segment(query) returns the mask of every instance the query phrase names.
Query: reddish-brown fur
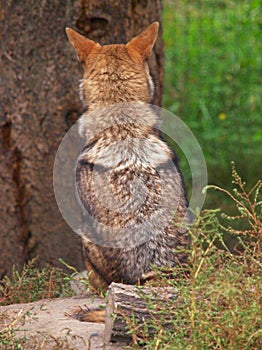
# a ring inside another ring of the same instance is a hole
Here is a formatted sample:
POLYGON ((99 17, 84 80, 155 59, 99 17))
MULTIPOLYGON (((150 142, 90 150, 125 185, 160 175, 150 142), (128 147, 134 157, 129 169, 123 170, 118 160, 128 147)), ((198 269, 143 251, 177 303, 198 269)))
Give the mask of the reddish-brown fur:
MULTIPOLYGON (((125 45, 110 45, 102 46, 80 35, 71 29, 67 28, 67 34, 84 68, 84 76, 81 85, 82 100, 88 111, 81 116, 79 123, 79 132, 86 141, 86 147, 80 155, 76 167, 76 182, 77 194, 83 210, 85 219, 81 235, 84 260, 90 275, 90 281, 94 288, 105 290, 112 281, 132 284, 145 280, 150 276, 151 264, 159 266, 174 266, 186 261, 185 249, 189 241, 187 233, 180 227, 187 213, 187 203, 181 175, 178 166, 173 162, 175 156, 170 148, 160 138, 157 129, 158 117, 149 105, 153 88, 147 62, 157 37, 158 23, 154 23, 125 45), (90 215, 93 219, 92 226, 90 223, 90 215), (105 173, 105 178, 101 177, 105 173)), ((82 319, 93 320, 92 312, 86 312, 82 319)))

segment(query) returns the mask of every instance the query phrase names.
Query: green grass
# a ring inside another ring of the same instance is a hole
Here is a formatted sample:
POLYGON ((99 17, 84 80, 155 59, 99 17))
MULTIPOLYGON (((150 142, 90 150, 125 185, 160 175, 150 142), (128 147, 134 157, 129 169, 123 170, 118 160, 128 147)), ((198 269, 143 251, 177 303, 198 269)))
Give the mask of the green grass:
MULTIPOLYGON (((234 188, 231 192, 225 189, 214 186, 209 186, 208 191, 220 191, 223 196, 227 196, 235 207, 236 215, 229 215, 220 209, 212 210, 204 210, 190 229, 192 243, 188 251, 189 255, 188 271, 178 267, 172 271, 173 279, 168 278, 165 273, 165 269, 156 269, 159 278, 152 283, 158 286, 170 286, 175 288, 179 302, 175 303, 168 300, 152 302, 147 296, 148 308, 153 316, 151 321, 147 322, 137 323, 134 316, 128 323, 128 332, 133 335, 132 349, 173 350, 204 350, 208 349, 233 350, 256 350, 262 348, 262 228, 261 224, 262 216, 262 180, 248 187, 238 174, 233 163, 232 168, 233 181, 231 181, 234 188), (224 239, 225 233, 229 233, 234 239, 234 254, 228 248, 224 239), (169 329, 164 328, 167 319, 169 323, 169 329), (154 336, 149 334, 149 330, 154 330, 154 336)), ((9 278, 5 276, 0 285, 0 299, 2 305, 29 302, 45 298, 52 298, 68 296, 73 294, 70 283, 78 271, 61 261, 69 270, 72 274, 67 274, 60 269, 46 268, 40 271, 34 267, 36 262, 32 261, 19 272, 14 269, 13 276, 9 278)), ((22 350, 27 339, 15 339, 15 321, 0 329, 0 347, 22 350)), ((1 318, 6 318, 2 313, 1 318)), ((140 285, 139 291, 143 290, 140 285)))
POLYGON ((261 223, 262 215, 261 211, 262 201, 261 195, 262 181, 258 181, 251 191, 247 190, 246 185, 239 176, 233 165, 233 184, 236 190, 229 192, 221 188, 219 190, 230 198, 236 207, 238 214, 232 217, 224 214, 229 225, 225 226, 220 222, 221 210, 207 210, 203 211, 190 231, 192 240, 192 244, 189 251, 189 272, 186 276, 179 267, 173 270, 174 279, 168 279, 161 270, 157 270, 159 279, 153 283, 161 287, 166 286, 174 287, 177 294, 177 302, 159 299, 151 303, 149 298, 147 305, 151 315, 151 322, 146 324, 136 322, 132 319, 130 330, 134 340, 139 338, 131 348, 139 349, 143 344, 143 349, 166 350, 204 350, 208 349, 233 350, 256 350, 262 348, 262 228, 261 223), (235 251, 239 254, 233 254, 227 248, 224 241, 224 233, 225 229, 235 236, 235 251), (236 222, 246 220, 248 229, 239 230, 236 222), (154 337, 150 336, 148 329, 156 331, 154 337), (169 329, 165 328, 168 319, 169 329), (220 245, 221 249, 216 248, 220 245))
MULTIPOLYGON (((224 187, 230 186, 230 172, 228 166, 233 159, 245 180, 252 182, 261 176, 262 119, 261 106, 262 86, 261 82, 262 50, 261 32, 262 20, 262 6, 260 0, 203 0, 195 1, 183 0, 169 1, 164 1, 163 22, 165 49, 165 67, 164 98, 163 107, 178 115, 192 130, 199 142, 204 153, 208 168, 209 183, 224 187)), ((221 203, 223 197, 216 194, 207 198, 207 207, 215 208, 223 206, 228 207, 228 202, 221 203)), ((181 166, 186 182, 190 188, 190 175, 186 160, 180 154, 181 166)))
POLYGON ((26 303, 48 298, 68 297, 73 295, 74 293, 71 288, 70 283, 74 275, 70 276, 61 269, 52 267, 40 270, 36 268, 36 259, 32 259, 28 264, 24 265, 21 271, 14 267, 12 277, 5 276, 0 282, 0 304, 1 306, 18 303, 26 303))

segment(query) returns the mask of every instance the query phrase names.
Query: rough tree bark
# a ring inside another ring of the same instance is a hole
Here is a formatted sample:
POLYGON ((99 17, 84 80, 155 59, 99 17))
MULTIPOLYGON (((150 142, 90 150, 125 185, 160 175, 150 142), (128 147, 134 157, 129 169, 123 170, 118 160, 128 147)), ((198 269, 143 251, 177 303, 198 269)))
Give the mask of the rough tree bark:
MULTIPOLYGON (((20 1, 8 0, 0 3, 0 40, 1 44, 0 77, 0 247, 1 254, 0 265, 0 275, 10 272, 12 264, 21 265, 33 257, 38 256, 38 266, 59 265, 58 258, 61 257, 69 263, 79 268, 83 267, 78 239, 64 221, 58 210, 53 193, 52 176, 53 164, 58 145, 68 129, 82 112, 77 91, 78 81, 81 76, 81 71, 63 30, 67 25, 101 44, 126 42, 150 23, 156 20, 161 21, 161 0, 151 1, 121 0, 93 1, 89 0, 47 1, 20 1)), ((156 83, 156 94, 153 102, 159 105, 161 101, 163 70, 163 46, 160 33, 160 38, 157 43, 150 64, 153 77, 156 83)))

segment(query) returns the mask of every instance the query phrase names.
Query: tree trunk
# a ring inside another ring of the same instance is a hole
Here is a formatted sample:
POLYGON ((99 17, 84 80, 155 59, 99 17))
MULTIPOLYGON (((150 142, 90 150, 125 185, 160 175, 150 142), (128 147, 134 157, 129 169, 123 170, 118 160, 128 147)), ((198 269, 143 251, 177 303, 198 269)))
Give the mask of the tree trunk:
POLYGON ((166 323, 160 322, 166 328, 172 327, 172 322, 170 322, 172 311, 178 303, 182 304, 179 299, 177 289, 170 287, 146 287, 140 288, 137 286, 112 283, 109 288, 108 301, 106 307, 105 332, 105 344, 108 345, 112 339, 120 341, 130 342, 131 338, 130 334, 128 331, 128 326, 132 321, 133 328, 136 328, 136 334, 139 338, 139 331, 143 332, 143 325, 146 324, 147 328, 148 336, 152 336, 156 330, 152 327, 150 327, 150 321, 164 319, 166 323), (158 311, 162 309, 164 304, 169 313, 165 314, 158 311), (148 308, 148 301, 152 305, 154 305, 154 310, 148 308), (167 308, 167 302, 173 305, 169 308, 167 308))
MULTIPOLYGON (((72 27, 88 37, 101 43, 124 43, 155 20, 161 21, 161 0, 153 1, 117 0, 97 1, 86 0, 72 1, 38 1, 28 0, 23 2, 8 0, 0 5, 1 60, 0 101, 0 245, 1 254, 0 274, 9 273, 13 264, 20 265, 33 257, 38 256, 38 266, 59 265, 59 257, 79 269, 83 267, 78 239, 64 221, 58 209, 54 198, 52 173, 55 156, 58 146, 68 129, 82 113, 78 95, 78 81, 82 74, 63 29, 67 26, 72 27)), ((160 37, 155 47, 150 64, 152 74, 156 84, 156 93, 153 103, 161 104, 163 69, 163 45, 160 32, 160 37)))
POLYGON ((0 220, 1 264, 1 273, 9 272, 13 264, 20 265, 36 255, 40 266, 60 264, 57 258, 61 257, 79 267, 81 263, 81 254, 78 240, 64 222, 58 210, 54 196, 52 182, 52 172, 54 159, 59 143, 74 119, 81 112, 77 94, 77 78, 78 70, 76 66, 70 66, 71 49, 66 43, 64 27, 77 19, 78 8, 73 1, 19 1, 7 0, 1 4, 1 58, 0 113, 1 119, 0 180, 1 216, 0 220))

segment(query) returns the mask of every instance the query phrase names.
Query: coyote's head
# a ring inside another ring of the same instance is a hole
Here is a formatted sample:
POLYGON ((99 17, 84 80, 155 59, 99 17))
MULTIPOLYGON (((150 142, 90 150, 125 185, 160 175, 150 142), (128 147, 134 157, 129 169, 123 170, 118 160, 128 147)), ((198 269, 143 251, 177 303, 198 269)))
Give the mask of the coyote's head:
POLYGON ((149 70, 147 61, 151 53, 154 44, 156 40, 159 26, 158 22, 154 22, 141 33, 126 44, 101 45, 79 34, 70 28, 66 28, 66 30, 69 40, 75 49, 79 60, 83 64, 84 70, 84 75, 80 87, 81 95, 84 105, 93 108, 110 105, 115 103, 139 101, 150 103, 153 92, 153 85, 149 70))

